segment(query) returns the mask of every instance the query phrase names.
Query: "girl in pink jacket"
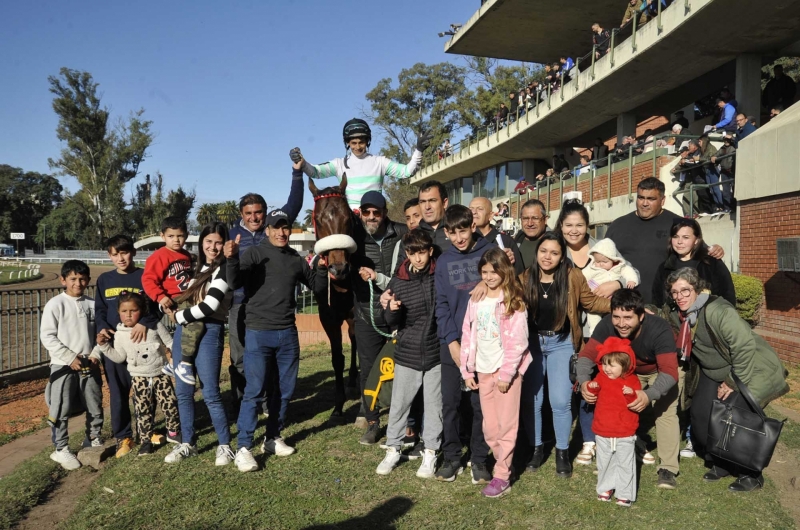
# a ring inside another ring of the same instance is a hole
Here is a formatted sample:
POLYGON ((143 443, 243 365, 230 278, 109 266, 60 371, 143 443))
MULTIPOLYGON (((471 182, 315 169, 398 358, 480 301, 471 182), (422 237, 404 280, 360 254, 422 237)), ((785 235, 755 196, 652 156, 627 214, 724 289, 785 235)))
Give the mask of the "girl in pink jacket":
POLYGON ((510 490, 510 469, 518 428, 522 375, 532 360, 528 348, 528 331, 527 318, 522 289, 516 278, 513 266, 503 250, 495 248, 486 252, 481 259, 478 266, 483 281, 488 288, 486 298, 479 302, 469 301, 462 329, 461 356, 461 372, 467 386, 473 390, 478 390, 484 418, 483 423, 484 436, 496 459, 493 480, 481 491, 484 496, 493 498, 502 496, 510 490))

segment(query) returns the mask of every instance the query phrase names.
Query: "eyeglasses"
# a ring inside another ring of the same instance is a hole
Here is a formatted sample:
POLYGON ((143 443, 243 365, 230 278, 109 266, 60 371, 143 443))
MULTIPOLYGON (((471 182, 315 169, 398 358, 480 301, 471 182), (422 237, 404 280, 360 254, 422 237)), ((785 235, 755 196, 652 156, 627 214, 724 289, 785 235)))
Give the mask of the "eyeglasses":
POLYGON ((521 218, 523 222, 538 222, 543 221, 544 217, 537 216, 534 216, 530 217, 523 217, 521 218))
POLYGON ((369 209, 367 210, 361 210, 362 216, 365 217, 382 217, 384 213, 380 210, 374 209, 369 209))
POLYGON ((694 290, 693 288, 685 288, 678 291, 670 291, 670 294, 673 299, 684 298, 688 297, 694 290))

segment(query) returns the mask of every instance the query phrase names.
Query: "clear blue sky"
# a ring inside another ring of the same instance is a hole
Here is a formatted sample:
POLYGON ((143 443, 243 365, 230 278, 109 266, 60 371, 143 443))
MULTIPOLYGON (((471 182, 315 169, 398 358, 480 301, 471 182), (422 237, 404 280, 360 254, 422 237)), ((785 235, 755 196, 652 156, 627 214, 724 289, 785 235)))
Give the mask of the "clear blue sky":
MULTIPOLYGON (((340 128, 366 104, 364 96, 382 77, 396 78, 399 71, 418 62, 460 61, 442 51, 446 40, 436 36, 451 23, 466 21, 479 6, 479 1, 336 1, 332 0, 237 2, 188 1, 182 2, 117 2, 79 1, 3 2, 0 13, 3 24, 0 41, 0 162, 28 170, 49 173, 47 157, 57 158, 61 147, 55 133, 57 118, 52 109, 47 77, 66 67, 90 72, 99 84, 104 103, 118 117, 143 106, 157 136, 141 169, 142 174, 162 171, 167 188, 196 188, 198 203, 236 199, 248 191, 262 193, 271 207, 285 203, 291 170, 288 151, 298 145, 311 162, 321 162, 344 154, 340 128)), ((69 190, 78 188, 75 179, 60 179, 69 190)), ((373 152, 379 149, 380 140, 373 142, 373 152)), ((310 207, 309 193, 303 208, 310 207)))

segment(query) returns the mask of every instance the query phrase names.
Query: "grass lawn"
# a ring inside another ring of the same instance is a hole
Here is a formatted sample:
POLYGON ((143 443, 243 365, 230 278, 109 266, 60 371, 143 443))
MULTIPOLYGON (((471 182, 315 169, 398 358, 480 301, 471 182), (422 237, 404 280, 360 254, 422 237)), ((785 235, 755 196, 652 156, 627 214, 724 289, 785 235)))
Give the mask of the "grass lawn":
POLYGON ((0 267, 0 285, 9 285, 28 282, 36 280, 42 277, 41 273, 33 275, 33 274, 29 277, 18 277, 18 273, 28 270, 27 267, 22 268, 10 267, 0 267), (12 272, 14 276, 12 280, 9 278, 12 272))
MULTIPOLYGON (((780 506, 773 483, 768 482, 762 491, 738 495, 727 491, 728 480, 713 485, 702 483, 703 465, 698 458, 683 461, 676 491, 657 490, 655 466, 643 469, 638 501, 629 510, 595 500, 595 478, 590 467, 577 467, 571 480, 556 479, 553 460, 548 460, 538 474, 523 474, 508 496, 495 500, 481 498, 479 486, 473 486, 466 475, 449 484, 415 478, 417 462, 404 463, 387 478, 373 472, 383 456, 382 449, 358 445, 359 432, 350 425, 329 427, 326 422, 332 403, 332 375, 328 357, 318 349, 304 351, 296 396, 290 408, 291 423, 283 434, 298 453, 286 458, 256 456, 262 470, 244 475, 232 465, 218 469, 213 464, 216 440, 204 407, 199 406, 200 456, 171 467, 163 463, 167 448, 148 458, 128 457, 110 461, 64 526, 71 529, 122 528, 214 528, 218 529, 335 528, 432 528, 617 528, 646 529, 669 528, 793 528, 793 523, 780 506)), ((351 400, 348 411, 354 416, 358 404, 351 400)), ((256 434, 264 435, 263 419, 256 434)))

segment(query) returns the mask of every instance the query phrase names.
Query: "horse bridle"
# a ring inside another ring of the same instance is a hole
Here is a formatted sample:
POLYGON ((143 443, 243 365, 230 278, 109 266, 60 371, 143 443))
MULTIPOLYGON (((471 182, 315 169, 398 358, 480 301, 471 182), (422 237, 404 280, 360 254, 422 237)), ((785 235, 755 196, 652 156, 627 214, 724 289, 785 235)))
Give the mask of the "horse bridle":
POLYGON ((313 197, 315 206, 312 214, 312 225, 315 235, 317 234, 316 225, 316 205, 319 200, 327 198, 344 198, 346 201, 346 198, 344 194, 340 192, 333 192, 331 193, 323 194, 313 197))

